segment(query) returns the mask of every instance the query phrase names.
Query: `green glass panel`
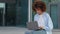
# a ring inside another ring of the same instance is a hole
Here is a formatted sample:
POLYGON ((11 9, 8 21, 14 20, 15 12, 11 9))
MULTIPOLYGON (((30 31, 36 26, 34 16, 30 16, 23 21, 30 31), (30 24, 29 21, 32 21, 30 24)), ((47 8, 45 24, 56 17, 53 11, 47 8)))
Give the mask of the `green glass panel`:
POLYGON ((51 16, 53 23, 55 29, 58 28, 58 19, 57 10, 57 8, 58 10, 57 5, 51 5, 51 16))
POLYGON ((3 8, 0 8, 0 26, 3 26, 3 8))
POLYGON ((16 11, 15 4, 13 3, 8 3, 6 6, 5 17, 5 26, 16 26, 16 11))
POLYGON ((16 26, 26 26, 26 22, 28 21, 28 0, 18 0, 17 3, 17 10, 16 15, 17 21, 16 26), (20 2, 19 3, 19 1, 20 1, 20 2))

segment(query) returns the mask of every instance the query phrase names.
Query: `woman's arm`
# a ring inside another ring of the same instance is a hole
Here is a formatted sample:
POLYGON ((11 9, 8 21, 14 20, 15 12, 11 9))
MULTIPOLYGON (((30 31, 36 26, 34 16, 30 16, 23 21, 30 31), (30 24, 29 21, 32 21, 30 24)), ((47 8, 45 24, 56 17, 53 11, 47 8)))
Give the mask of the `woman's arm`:
POLYGON ((51 17, 50 18, 49 14, 47 14, 47 26, 45 26, 45 30, 52 30, 53 28, 53 23, 51 17))

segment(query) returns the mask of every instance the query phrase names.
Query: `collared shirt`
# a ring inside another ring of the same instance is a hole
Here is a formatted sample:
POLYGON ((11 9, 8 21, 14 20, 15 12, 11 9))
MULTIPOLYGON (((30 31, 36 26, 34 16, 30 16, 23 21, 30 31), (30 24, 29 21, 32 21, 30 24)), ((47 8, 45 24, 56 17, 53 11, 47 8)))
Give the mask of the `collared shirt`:
POLYGON ((47 34, 52 34, 53 24, 51 18, 48 13, 44 12, 44 13, 40 15, 36 14, 34 17, 34 21, 37 21, 38 25, 38 27, 43 26, 45 26, 43 28, 45 29, 47 34))

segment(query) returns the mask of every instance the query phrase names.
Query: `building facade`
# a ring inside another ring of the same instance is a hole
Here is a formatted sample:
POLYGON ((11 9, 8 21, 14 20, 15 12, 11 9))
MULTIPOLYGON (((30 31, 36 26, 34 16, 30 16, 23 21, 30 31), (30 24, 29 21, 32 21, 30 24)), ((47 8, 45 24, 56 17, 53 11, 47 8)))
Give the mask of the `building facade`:
POLYGON ((1 5, 3 2, 5 5, 4 4, 5 8, 3 7, 2 9, 0 5, 0 26, 20 26, 25 25, 23 26, 27 25, 24 23, 28 21, 27 18, 28 20, 28 0, 0 0, 1 5), (5 10, 4 11, 4 9, 5 9, 5 10), (4 15, 4 13, 5 13, 5 14, 4 15))
MULTIPOLYGON (((0 0, 0 26, 19 26, 19 27, 22 26, 23 27, 23 26, 26 26, 26 22, 31 20, 33 21, 33 18, 35 13, 32 11, 32 4, 34 0, 30 0, 30 3, 29 0, 0 0), (30 10, 31 12, 28 11, 30 10), (31 6, 29 6, 30 4, 31 6), (2 7, 2 6, 4 6, 2 7), (32 2, 32 3, 31 2, 32 2), (3 4, 3 5, 2 4, 3 4), (30 9, 29 9, 30 8, 30 9), (29 17, 30 16, 30 17, 29 17)), ((60 14, 59 10, 60 11, 60 4, 59 3, 60 3, 60 1, 59 0, 41 0, 41 1, 44 1, 46 3, 47 11, 46 12, 48 12, 50 15, 52 19, 54 25, 54 29, 60 29, 60 15, 59 14, 60 14)))

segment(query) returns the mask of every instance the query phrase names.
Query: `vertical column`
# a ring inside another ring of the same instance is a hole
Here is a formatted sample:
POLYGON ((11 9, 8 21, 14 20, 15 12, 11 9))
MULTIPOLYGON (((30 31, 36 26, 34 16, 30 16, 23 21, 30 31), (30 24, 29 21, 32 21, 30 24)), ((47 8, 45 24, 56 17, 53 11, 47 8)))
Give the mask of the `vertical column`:
POLYGON ((5 26, 5 3, 1 3, 4 5, 3 12, 3 26, 5 26))
POLYGON ((28 22, 32 21, 32 0, 28 0, 28 22))

